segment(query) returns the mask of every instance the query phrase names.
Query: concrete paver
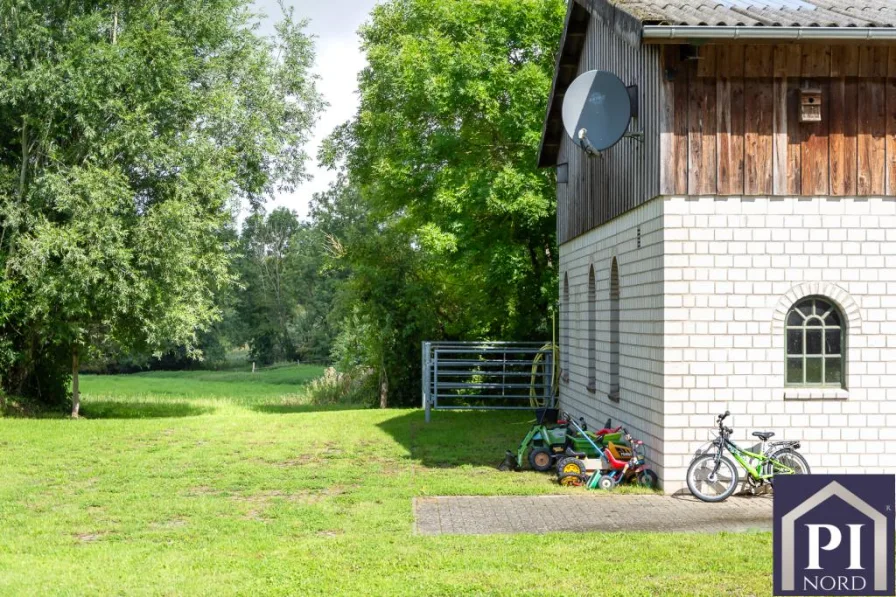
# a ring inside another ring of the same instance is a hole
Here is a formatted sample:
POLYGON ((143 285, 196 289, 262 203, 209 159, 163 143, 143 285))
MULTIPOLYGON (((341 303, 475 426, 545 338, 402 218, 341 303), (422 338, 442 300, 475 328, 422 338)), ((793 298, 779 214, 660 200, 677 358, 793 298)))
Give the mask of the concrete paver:
POLYGON ((705 503, 689 496, 633 495, 585 495, 441 497, 419 498, 414 500, 417 533, 422 535, 572 532, 614 532, 618 531, 715 533, 719 532, 770 531, 772 527, 772 499, 771 495, 755 496, 733 496, 722 503, 705 503))

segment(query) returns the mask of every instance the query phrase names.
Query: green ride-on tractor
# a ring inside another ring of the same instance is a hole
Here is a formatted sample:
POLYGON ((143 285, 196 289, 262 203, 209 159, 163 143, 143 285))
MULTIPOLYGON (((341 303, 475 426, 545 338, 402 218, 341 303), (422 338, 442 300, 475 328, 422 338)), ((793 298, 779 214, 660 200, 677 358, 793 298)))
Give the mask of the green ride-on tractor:
POLYGON ((559 409, 536 409, 536 421, 521 443, 516 454, 508 450, 504 460, 499 466, 499 470, 521 470, 526 460, 532 470, 543 472, 551 470, 559 460, 569 457, 588 458, 599 458, 600 456, 594 449, 591 442, 579 435, 585 432, 600 445, 605 441, 604 434, 612 433, 611 439, 618 440, 621 434, 609 429, 610 422, 596 435, 588 431, 583 420, 581 423, 581 432, 571 430, 567 421, 558 421, 559 409))
POLYGON ((519 470, 523 468, 523 462, 527 459, 530 466, 533 470, 544 472, 551 469, 558 457, 563 455, 566 449, 567 429, 565 422, 558 422, 559 409, 544 408, 536 410, 536 423, 531 428, 521 443, 516 454, 508 450, 504 460, 499 466, 499 470, 519 470))

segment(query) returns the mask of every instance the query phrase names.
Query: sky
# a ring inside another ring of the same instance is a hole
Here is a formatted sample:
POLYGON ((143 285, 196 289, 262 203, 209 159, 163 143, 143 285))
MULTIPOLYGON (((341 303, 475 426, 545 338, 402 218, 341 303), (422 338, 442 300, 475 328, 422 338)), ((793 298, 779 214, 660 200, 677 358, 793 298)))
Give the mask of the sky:
MULTIPOLYGON (((269 211, 280 205, 294 210, 303 218, 307 215, 308 205, 314 193, 326 190, 331 182, 335 180, 335 173, 318 167, 316 156, 321 142, 337 126, 353 117, 358 106, 357 85, 357 75, 365 65, 356 33, 375 4, 377 0, 285 0, 286 6, 294 6, 296 19, 306 18, 310 20, 307 32, 315 36, 316 60, 315 72, 319 75, 318 89, 329 104, 316 125, 311 143, 305 150, 312 157, 308 165, 313 179, 302 184, 292 193, 280 195, 266 205, 269 211)), ((277 0, 254 0, 258 11, 268 14, 268 19, 263 25, 263 32, 273 34, 273 25, 281 13, 277 0)))

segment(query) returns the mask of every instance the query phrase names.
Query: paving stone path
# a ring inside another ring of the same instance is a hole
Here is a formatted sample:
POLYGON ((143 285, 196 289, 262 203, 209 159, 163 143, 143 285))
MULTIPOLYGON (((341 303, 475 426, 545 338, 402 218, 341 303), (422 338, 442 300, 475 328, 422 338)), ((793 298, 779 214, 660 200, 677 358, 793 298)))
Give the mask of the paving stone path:
POLYGON ((772 496, 734 496, 721 503, 704 503, 690 496, 632 495, 604 495, 503 496, 495 497, 436 497, 415 499, 416 531, 420 535, 573 532, 603 532, 626 531, 671 532, 770 531, 772 527, 772 496))

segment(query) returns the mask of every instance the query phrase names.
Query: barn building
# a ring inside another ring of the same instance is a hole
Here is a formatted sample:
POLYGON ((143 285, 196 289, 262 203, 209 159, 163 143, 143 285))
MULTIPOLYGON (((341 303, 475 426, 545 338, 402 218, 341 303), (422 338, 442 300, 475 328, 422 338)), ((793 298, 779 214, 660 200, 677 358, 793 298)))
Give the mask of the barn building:
POLYGON ((815 472, 892 472, 896 462, 896 6, 887 0, 785 0, 694 2, 686 0, 570 0, 539 156, 541 167, 557 167, 557 229, 560 252, 561 405, 598 423, 608 416, 627 425, 650 446, 649 456, 669 493, 684 488, 687 467, 695 451, 706 442, 716 414, 731 410, 736 441, 751 445, 753 430, 773 430, 778 438, 803 438, 803 451, 815 472), (644 135, 627 138, 592 158, 567 137, 560 118, 564 92, 577 75, 593 69, 609 71, 637 89, 638 113, 629 130, 644 135))

